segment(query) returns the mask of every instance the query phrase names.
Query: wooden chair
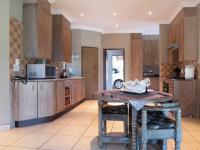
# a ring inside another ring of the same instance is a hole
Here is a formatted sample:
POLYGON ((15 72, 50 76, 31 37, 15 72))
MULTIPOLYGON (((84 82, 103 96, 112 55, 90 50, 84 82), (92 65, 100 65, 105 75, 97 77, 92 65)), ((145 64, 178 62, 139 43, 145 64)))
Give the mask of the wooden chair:
POLYGON ((156 106, 146 106, 142 109, 141 113, 138 117, 137 138, 137 149, 146 150, 147 150, 147 146, 148 140, 162 140, 162 148, 163 150, 167 150, 167 140, 170 139, 174 139, 175 141, 175 148, 176 150, 180 150, 180 145, 182 137, 181 120, 181 107, 178 103, 173 101, 174 102, 160 103, 156 104, 156 106), (168 114, 169 112, 175 115, 175 116, 174 120, 166 116, 167 112, 168 114))
POLYGON ((114 143, 127 144, 131 143, 131 139, 129 136, 129 126, 128 119, 129 121, 128 114, 128 104, 123 103, 125 104, 115 105, 114 103, 110 104, 107 102, 102 101, 100 102, 99 103, 99 147, 103 148, 103 144, 110 143, 114 143), (124 127, 124 136, 117 136, 107 135, 107 127, 106 122, 108 121, 123 121, 124 127))

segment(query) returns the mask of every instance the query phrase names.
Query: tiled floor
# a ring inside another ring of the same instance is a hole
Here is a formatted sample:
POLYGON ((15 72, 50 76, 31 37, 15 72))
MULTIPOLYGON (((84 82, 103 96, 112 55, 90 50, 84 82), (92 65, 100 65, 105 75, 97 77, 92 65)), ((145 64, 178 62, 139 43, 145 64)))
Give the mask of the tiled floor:
MULTIPOLYGON (((98 150, 98 142, 97 138, 98 132, 98 121, 97 116, 98 110, 96 101, 86 101, 71 111, 67 113, 61 117, 50 123, 33 126, 24 128, 14 129, 4 132, 0 132, 0 150, 34 150, 38 149, 43 150, 98 150)), ((183 125, 183 141, 181 147, 182 150, 200 150, 200 120, 196 119, 187 118, 183 118, 182 127, 183 125)), ((123 130, 122 122, 108 122, 108 131, 119 132, 123 130)), ((125 150, 129 149, 122 145, 109 144, 103 149, 110 150, 125 150)), ((174 145, 172 139, 168 143, 168 150, 174 149, 174 145)))

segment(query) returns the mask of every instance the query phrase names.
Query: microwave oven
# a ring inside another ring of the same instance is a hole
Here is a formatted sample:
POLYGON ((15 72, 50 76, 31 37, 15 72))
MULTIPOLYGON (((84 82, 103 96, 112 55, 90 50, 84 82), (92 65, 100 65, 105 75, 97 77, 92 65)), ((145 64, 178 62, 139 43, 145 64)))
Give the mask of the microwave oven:
POLYGON ((56 67, 54 65, 46 64, 27 64, 27 78, 30 79, 51 79, 56 77, 56 67))

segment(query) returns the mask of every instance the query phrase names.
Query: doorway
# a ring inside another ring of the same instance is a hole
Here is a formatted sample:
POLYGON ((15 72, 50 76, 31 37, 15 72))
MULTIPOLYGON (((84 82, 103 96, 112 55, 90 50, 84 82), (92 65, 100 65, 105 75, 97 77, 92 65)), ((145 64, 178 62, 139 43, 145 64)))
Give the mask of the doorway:
POLYGON ((104 89, 109 90, 114 89, 118 89, 122 88, 122 83, 124 80, 124 74, 125 70, 124 68, 125 64, 124 57, 124 49, 104 49, 104 89))
POLYGON ((94 99, 93 94, 98 91, 98 48, 92 47, 82 47, 81 63, 82 69, 82 76, 85 77, 85 99, 89 100, 94 99))

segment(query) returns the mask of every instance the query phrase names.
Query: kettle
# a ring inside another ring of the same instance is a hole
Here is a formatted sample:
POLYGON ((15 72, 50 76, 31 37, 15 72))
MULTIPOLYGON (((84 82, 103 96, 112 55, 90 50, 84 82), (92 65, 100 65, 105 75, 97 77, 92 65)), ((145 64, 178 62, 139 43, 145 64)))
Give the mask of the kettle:
POLYGON ((185 79, 194 79, 195 69, 194 65, 186 65, 185 68, 185 79))

